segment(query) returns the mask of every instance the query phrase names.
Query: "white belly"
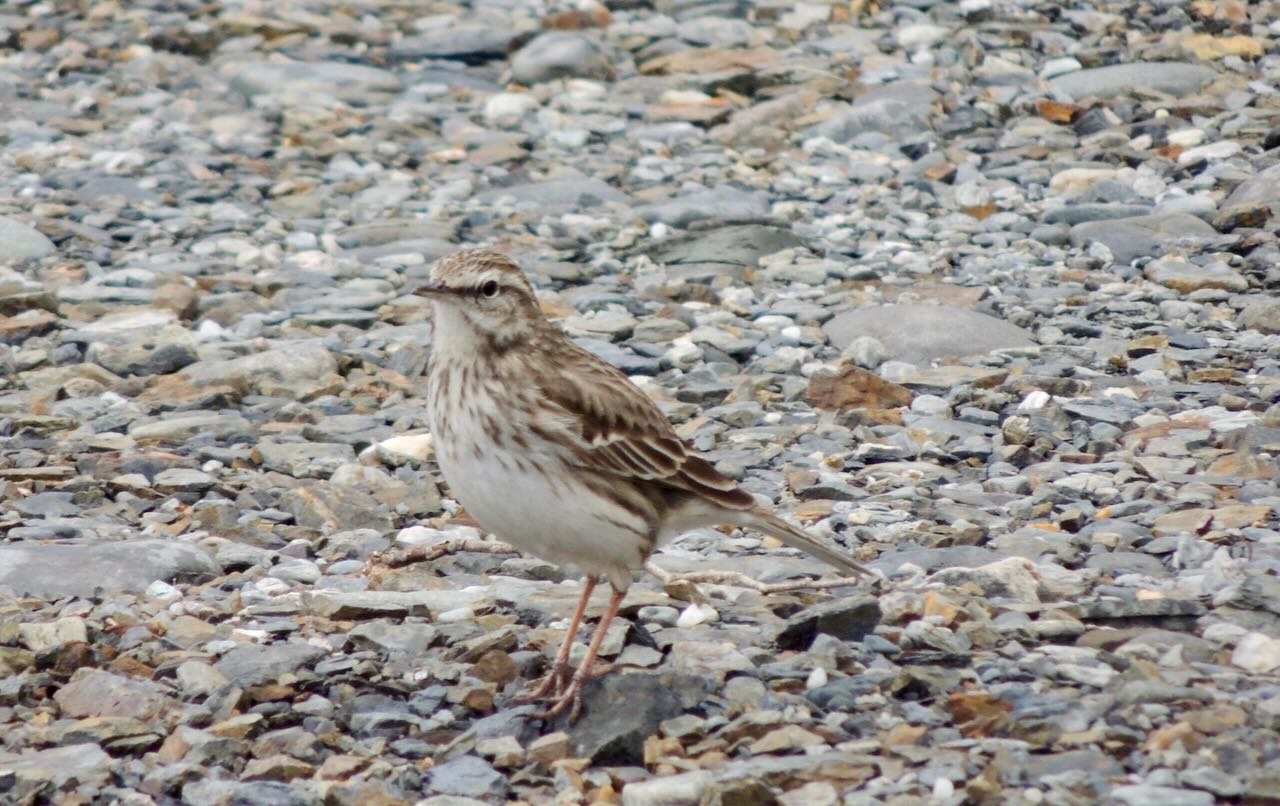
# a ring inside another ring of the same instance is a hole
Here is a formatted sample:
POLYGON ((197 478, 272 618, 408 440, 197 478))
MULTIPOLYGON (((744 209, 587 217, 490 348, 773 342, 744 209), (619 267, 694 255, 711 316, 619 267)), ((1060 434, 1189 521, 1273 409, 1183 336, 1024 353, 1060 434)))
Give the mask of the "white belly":
POLYGON ((515 453, 508 435, 487 433, 464 406, 452 411, 446 428, 452 438, 436 442, 438 461, 453 496, 482 528, 527 553, 559 565, 572 565, 591 576, 608 579, 616 588, 625 589, 634 571, 641 568, 651 547, 646 524, 629 511, 593 492, 574 475, 585 471, 564 468, 553 454, 534 447, 515 453))

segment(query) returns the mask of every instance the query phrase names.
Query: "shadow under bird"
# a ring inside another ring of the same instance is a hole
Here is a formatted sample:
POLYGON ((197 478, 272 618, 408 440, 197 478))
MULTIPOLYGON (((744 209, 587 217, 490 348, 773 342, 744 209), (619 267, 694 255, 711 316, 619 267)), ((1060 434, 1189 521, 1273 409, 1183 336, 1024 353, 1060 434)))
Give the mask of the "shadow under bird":
POLYGON ((587 578, 562 646, 547 677, 528 699, 551 699, 547 717, 569 709, 572 720, 581 708, 582 691, 605 634, 635 573, 658 547, 678 535, 697 528, 727 524, 762 532, 848 572, 870 575, 870 571, 838 549, 823 543, 773 514, 684 444, 657 406, 619 370, 572 342, 544 317, 528 279, 510 258, 492 250, 467 250, 440 259, 433 268, 430 281, 414 293, 430 299, 435 315, 429 374, 428 415, 439 465, 454 497, 483 529, 548 562, 575 565, 587 578), (612 594, 582 662, 570 676, 570 650, 594 588, 601 580, 610 583, 612 594))

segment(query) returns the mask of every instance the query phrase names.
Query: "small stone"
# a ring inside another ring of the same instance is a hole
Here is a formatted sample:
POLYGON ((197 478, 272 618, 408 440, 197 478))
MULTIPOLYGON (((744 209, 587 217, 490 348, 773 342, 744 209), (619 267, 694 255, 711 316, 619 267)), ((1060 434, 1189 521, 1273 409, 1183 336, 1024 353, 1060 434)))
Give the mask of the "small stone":
POLYGON ((511 76, 514 81, 528 85, 563 77, 606 78, 612 74, 613 68, 598 39, 592 34, 569 31, 551 31, 539 35, 523 46, 511 59, 511 76))
POLYGON ((18 624, 18 633, 23 644, 33 651, 39 653, 60 647, 70 643, 87 643, 88 637, 87 628, 84 619, 76 617, 64 617, 51 622, 18 624))
POLYGON ((53 254, 57 248, 48 238, 33 228, 15 219, 5 216, 0 216, 0 261, 21 261, 39 258, 53 254))
POLYGON ((1215 799, 1211 793, 1192 790, 1143 784, 1115 786, 1110 793, 1111 797, 1126 806, 1148 806, 1152 804, 1160 804, 1164 806, 1213 806, 1215 799))
POLYGON ((234 739, 243 739, 250 735, 264 720, 262 714, 248 713, 235 716, 214 724, 207 729, 210 734, 218 737, 234 739))
POLYGON ((1254 673, 1265 674, 1280 667, 1280 640, 1257 632, 1250 632, 1240 639, 1232 654, 1232 664, 1254 673))
POLYGON ((273 755, 263 758, 257 758, 249 760, 239 778, 244 781, 258 781, 262 780, 287 782, 297 778, 311 777, 315 769, 309 764, 286 755, 273 755))
POLYGON ((816 734, 798 725, 786 725, 770 731, 750 745, 749 750, 752 754, 765 754, 801 750, 808 747, 826 744, 825 740, 816 734))
POLYGON ((1168 259, 1151 262, 1144 270, 1145 276, 1151 280, 1183 293, 1188 294, 1201 289, 1222 289, 1236 291, 1247 290, 1248 283, 1242 276, 1224 263, 1217 261, 1201 266, 1177 260, 1168 259))
POLYGON ((532 742, 527 749, 527 754, 529 758, 548 768, 556 761, 568 757, 571 747, 569 735, 561 730, 540 737, 532 742))
POLYGON ((215 669, 209 664, 199 661, 191 660, 181 664, 176 671, 176 676, 184 694, 188 697, 207 696, 225 687, 229 682, 225 675, 215 669))
POLYGON ((675 804, 696 804, 701 802, 704 794, 712 784, 712 775, 708 772, 699 770, 675 775, 660 776, 651 780, 628 783, 622 790, 622 806, 675 806, 675 804))
POLYGON ((860 641, 878 625, 881 619, 881 610, 876 598, 838 598, 828 602, 820 603, 791 616, 777 639, 779 648, 789 650, 806 650, 819 634, 829 635, 844 641, 855 642, 860 641))
POLYGON ((509 787, 507 779, 484 760, 475 756, 466 755, 457 757, 431 769, 429 782, 427 786, 429 792, 466 797, 505 800, 509 787))
POLYGON ((480 755, 490 759, 497 768, 511 768, 521 766, 525 758, 525 750, 514 736, 503 736, 494 738, 479 740, 476 744, 476 752, 480 755))

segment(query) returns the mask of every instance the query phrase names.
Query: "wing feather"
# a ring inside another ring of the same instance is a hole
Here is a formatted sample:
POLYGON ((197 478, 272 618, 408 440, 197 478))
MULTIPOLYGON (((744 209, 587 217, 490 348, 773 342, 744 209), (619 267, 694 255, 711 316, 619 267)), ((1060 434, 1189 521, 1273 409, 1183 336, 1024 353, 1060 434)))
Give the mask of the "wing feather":
POLYGON ((555 419, 564 425, 572 445, 571 461, 583 468, 653 482, 706 497, 732 509, 747 509, 756 505, 752 495, 738 488, 735 482, 719 473, 710 463, 690 452, 659 408, 619 370, 569 341, 555 363, 561 371, 539 381, 543 400, 562 410, 555 419))

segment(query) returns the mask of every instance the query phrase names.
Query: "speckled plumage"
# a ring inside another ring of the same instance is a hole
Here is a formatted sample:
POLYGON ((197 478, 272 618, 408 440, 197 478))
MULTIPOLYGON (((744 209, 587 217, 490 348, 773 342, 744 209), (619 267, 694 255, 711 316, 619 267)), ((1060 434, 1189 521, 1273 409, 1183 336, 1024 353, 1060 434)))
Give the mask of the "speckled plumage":
POLYGON ((762 510, 753 497, 688 449, 654 403, 620 371, 567 339, 543 315, 527 280, 515 264, 497 252, 470 250, 444 258, 435 267, 431 279, 447 292, 433 294, 436 315, 430 374, 429 417, 442 470, 455 496, 481 526, 524 550, 555 563, 571 563, 623 591, 655 547, 686 530, 728 522, 764 531, 848 571, 863 572, 862 566, 762 510), (497 295, 489 299, 478 291, 488 282, 498 283, 497 295))

